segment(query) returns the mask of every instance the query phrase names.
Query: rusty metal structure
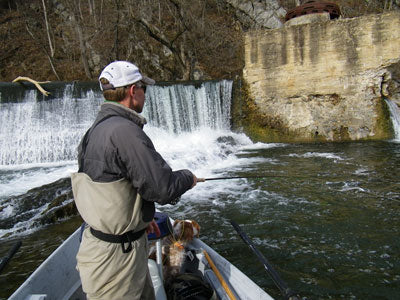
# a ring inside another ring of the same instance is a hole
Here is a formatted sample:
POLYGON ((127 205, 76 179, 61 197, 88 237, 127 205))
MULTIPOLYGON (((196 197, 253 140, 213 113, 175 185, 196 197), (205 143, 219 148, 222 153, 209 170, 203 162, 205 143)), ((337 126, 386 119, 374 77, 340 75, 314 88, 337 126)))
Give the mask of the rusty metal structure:
POLYGON ((293 9, 288 11, 285 17, 285 21, 308 14, 321 13, 327 12, 330 16, 330 19, 334 19, 339 18, 341 14, 339 6, 337 4, 329 2, 312 0, 306 0, 301 2, 302 4, 298 6, 293 9))

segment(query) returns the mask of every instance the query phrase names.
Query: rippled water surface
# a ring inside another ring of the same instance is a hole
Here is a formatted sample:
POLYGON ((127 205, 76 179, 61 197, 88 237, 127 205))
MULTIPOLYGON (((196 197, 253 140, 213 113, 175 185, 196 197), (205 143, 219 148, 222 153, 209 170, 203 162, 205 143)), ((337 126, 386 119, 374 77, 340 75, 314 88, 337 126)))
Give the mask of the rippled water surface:
POLYGON ((278 296, 276 289, 261 265, 239 238, 229 223, 230 218, 235 220, 253 240, 259 249, 276 268, 292 289, 298 290, 301 295, 313 299, 341 298, 374 299, 396 299, 400 294, 400 244, 399 239, 400 217, 400 187, 398 183, 398 166, 400 162, 400 144, 378 142, 372 143, 316 144, 286 145, 265 149, 243 151, 238 157, 255 158, 254 162, 242 167, 233 175, 269 175, 265 178, 242 180, 235 180, 229 183, 213 181, 205 185, 221 185, 221 190, 213 196, 193 197, 175 209, 168 209, 172 214, 199 219, 203 224, 203 239, 227 257, 273 295, 278 296))
MULTIPOLYGON (((298 144, 273 144, 253 143, 247 136, 230 131, 231 81, 209 82, 196 86, 189 85, 153 86, 147 90, 144 114, 149 122, 144 129, 157 149, 173 169, 190 169, 199 177, 241 176, 253 178, 202 182, 185 194, 177 205, 158 207, 174 218, 195 219, 201 226, 201 238, 245 273, 270 294, 279 299, 279 291, 253 253, 243 242, 230 224, 230 220, 236 221, 291 288, 307 299, 400 299, 400 187, 398 182, 400 157, 400 137, 392 141, 349 143, 298 144)), ((0 258, 5 256, 16 241, 22 240, 23 245, 0 275, 0 299, 6 299, 33 271, 58 246, 81 224, 80 218, 76 217, 43 227, 43 214, 47 213, 52 196, 64 199, 56 207, 69 205, 73 201, 65 184, 55 181, 77 170, 76 149, 81 138, 94 119, 103 100, 96 83, 78 93, 74 84, 59 85, 60 96, 54 95, 53 99, 40 100, 35 90, 25 91, 17 101, 0 99, 1 146, 0 157, 0 258)))
MULTIPOLYGON (((240 269, 273 296, 280 298, 278 290, 256 257, 242 241, 228 221, 235 220, 242 228, 290 287, 309 299, 397 299, 400 291, 400 244, 399 239, 400 217, 400 187, 398 181, 398 166, 400 162, 400 144, 388 142, 370 142, 366 143, 300 144, 250 144, 226 156, 227 161, 234 155, 236 164, 212 170, 214 174, 204 174, 209 177, 218 176, 266 176, 260 178, 225 180, 202 183, 184 195, 178 205, 159 207, 175 218, 197 219, 201 226, 201 238, 240 269)), ((0 276, 0 296, 5 299, 50 252, 66 238, 80 223, 79 217, 58 225, 53 225, 27 236, 21 237, 23 246, 0 276)), ((2 242, 0 255, 4 255, 13 243, 14 239, 2 242)))

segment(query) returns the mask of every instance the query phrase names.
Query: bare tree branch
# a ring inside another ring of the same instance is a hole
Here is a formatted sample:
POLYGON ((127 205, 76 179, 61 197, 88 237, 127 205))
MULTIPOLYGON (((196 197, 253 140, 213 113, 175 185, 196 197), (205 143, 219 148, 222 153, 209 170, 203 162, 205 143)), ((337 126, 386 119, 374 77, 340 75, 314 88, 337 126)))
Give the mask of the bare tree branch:
POLYGON ((60 80, 60 78, 55 68, 52 57, 49 54, 47 50, 39 40, 38 42, 38 40, 30 30, 28 24, 26 24, 26 27, 27 31, 36 43, 40 46, 47 56, 49 60, 53 73, 54 73, 58 80, 60 80))
MULTIPOLYGON (((178 59, 178 61, 183 67, 187 67, 183 59, 182 58, 179 50, 173 46, 173 41, 169 41, 167 37, 154 26, 151 25, 148 21, 143 18, 141 18, 136 21, 141 24, 152 38, 156 40, 165 46, 169 49, 175 54, 178 59)), ((178 35, 179 35, 183 33, 178 33, 178 35)))
POLYGON ((50 51, 50 56, 53 57, 54 57, 54 53, 55 51, 52 44, 50 33, 50 29, 48 20, 47 15, 47 8, 46 10, 45 0, 42 0, 43 10, 44 10, 44 14, 46 29, 48 40, 50 51))

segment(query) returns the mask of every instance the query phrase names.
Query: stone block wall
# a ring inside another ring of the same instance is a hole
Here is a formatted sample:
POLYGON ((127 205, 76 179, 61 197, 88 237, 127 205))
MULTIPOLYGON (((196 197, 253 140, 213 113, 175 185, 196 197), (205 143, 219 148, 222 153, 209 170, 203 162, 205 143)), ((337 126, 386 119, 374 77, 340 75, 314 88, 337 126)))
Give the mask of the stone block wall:
POLYGON ((246 34, 244 43, 245 63, 243 74, 243 93, 246 102, 245 117, 239 122, 251 136, 266 141, 290 141, 384 139, 391 137, 390 119, 382 97, 388 96, 388 89, 398 78, 393 78, 394 70, 398 70, 400 63, 400 11, 383 14, 289 26, 279 29, 251 31, 246 34))

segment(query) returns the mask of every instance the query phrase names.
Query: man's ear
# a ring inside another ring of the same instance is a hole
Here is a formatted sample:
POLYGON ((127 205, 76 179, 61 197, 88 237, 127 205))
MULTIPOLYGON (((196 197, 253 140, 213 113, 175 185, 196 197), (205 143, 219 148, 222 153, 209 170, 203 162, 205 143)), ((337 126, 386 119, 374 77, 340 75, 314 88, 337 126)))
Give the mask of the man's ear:
POLYGON ((135 85, 131 85, 129 89, 129 92, 132 97, 135 93, 135 85))

